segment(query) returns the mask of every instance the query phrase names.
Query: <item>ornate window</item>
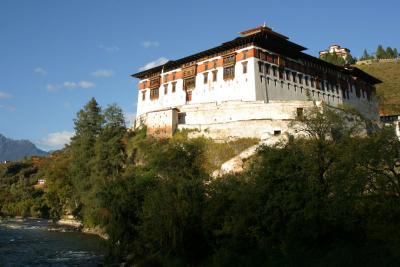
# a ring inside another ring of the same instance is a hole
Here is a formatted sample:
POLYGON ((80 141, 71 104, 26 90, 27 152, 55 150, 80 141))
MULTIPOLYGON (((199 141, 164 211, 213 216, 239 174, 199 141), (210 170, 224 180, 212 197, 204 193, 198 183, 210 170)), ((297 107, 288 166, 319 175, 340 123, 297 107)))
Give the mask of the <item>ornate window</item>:
POLYGON ((150 88, 158 88, 160 85, 160 76, 157 77, 150 80, 150 88))
POLYGON ((150 98, 151 100, 155 100, 159 98, 159 89, 157 88, 153 89, 151 89, 150 92, 150 98))
POLYGON ((186 91, 191 90, 195 88, 195 77, 190 78, 186 79, 184 81, 184 90, 186 91))
POLYGON ((203 73, 203 83, 206 84, 207 84, 208 80, 208 72, 204 72, 206 73, 203 73))
POLYGON ((196 65, 195 65, 185 68, 182 70, 183 74, 183 78, 191 77, 196 75, 196 65))
POLYGON ((235 67, 233 64, 232 66, 226 67, 224 67, 223 72, 223 76, 224 80, 234 79, 235 73, 235 67))
POLYGON ((228 55, 223 58, 223 62, 224 66, 227 66, 235 64, 236 60, 236 56, 235 54, 232 54, 228 55))
POLYGON ((146 97, 146 91, 144 91, 146 90, 142 91, 142 101, 145 101, 146 97))

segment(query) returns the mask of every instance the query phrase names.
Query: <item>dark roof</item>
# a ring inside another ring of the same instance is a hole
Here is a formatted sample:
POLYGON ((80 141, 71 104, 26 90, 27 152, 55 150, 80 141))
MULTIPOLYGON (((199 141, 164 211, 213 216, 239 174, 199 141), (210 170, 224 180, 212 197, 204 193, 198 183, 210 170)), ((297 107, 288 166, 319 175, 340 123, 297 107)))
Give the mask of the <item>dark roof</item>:
POLYGON ((278 35, 266 32, 259 32, 259 33, 243 37, 238 37, 230 41, 225 42, 218 46, 195 54, 176 60, 169 61, 162 65, 130 75, 137 78, 139 78, 146 75, 151 73, 161 71, 163 67, 165 72, 174 68, 179 67, 183 64, 189 62, 227 50, 242 45, 253 43, 269 48, 273 50, 279 50, 286 54, 292 51, 296 51, 298 52, 306 49, 306 48, 282 38, 278 35))
POLYGON ((130 75, 133 77, 139 78, 152 73, 161 71, 163 68, 165 72, 181 66, 186 63, 190 62, 209 56, 243 45, 252 44, 293 58, 294 59, 305 59, 341 72, 359 77, 372 84, 375 84, 383 82, 355 67, 343 67, 332 64, 320 59, 307 54, 303 52, 306 48, 290 41, 286 37, 267 28, 269 30, 262 30, 259 32, 247 36, 239 37, 215 47, 177 60, 171 60, 162 65, 130 75))

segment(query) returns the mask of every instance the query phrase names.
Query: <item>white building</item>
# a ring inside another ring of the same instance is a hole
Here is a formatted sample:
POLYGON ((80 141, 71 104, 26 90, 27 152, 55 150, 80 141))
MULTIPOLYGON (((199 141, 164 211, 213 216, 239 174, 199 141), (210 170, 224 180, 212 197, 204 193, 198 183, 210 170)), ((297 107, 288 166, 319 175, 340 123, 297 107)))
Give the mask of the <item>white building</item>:
POLYGON ((346 59, 349 54, 350 56, 350 50, 346 48, 342 48, 341 46, 334 44, 335 45, 331 45, 327 50, 321 51, 319 52, 320 56, 321 57, 329 53, 330 54, 335 54, 342 57, 344 59, 346 59))
POLYGON ((139 79, 136 127, 146 123, 149 133, 159 135, 170 135, 177 129, 195 129, 213 138, 255 137, 262 138, 291 131, 289 122, 303 113, 303 109, 324 103, 336 107, 350 105, 369 118, 379 122, 379 117, 374 85, 381 81, 356 68, 345 68, 333 65, 304 53, 305 48, 290 41, 289 38, 273 31, 264 25, 241 33, 242 36, 213 48, 131 75, 139 79))

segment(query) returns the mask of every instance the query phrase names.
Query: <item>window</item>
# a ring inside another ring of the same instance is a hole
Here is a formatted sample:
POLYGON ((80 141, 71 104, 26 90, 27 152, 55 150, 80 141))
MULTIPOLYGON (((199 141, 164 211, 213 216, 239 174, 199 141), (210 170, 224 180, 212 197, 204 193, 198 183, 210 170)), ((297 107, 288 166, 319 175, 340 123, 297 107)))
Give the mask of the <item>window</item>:
POLYGON ((303 108, 297 108, 296 111, 296 118, 302 118, 303 116, 303 108))
POLYGON ((190 90, 195 88, 195 77, 190 78, 186 79, 184 81, 184 89, 185 91, 190 90))
POLYGON ((303 77, 305 78, 305 83, 307 87, 309 84, 309 77, 307 76, 303 77))
POLYGON ((281 130, 274 130, 274 136, 278 136, 281 135, 281 130))
POLYGON ((303 74, 298 74, 299 82, 301 84, 303 84, 302 75, 303 74))
POLYGON ((270 65, 269 64, 265 64, 265 72, 266 74, 270 74, 270 65))
POLYGON ((272 66, 273 74, 273 76, 277 76, 277 70, 276 66, 272 66))
POLYGON ((213 60, 213 68, 217 68, 217 60, 213 60))
POLYGON ((144 81, 143 84, 144 84, 144 88, 148 87, 147 86, 147 81, 144 81))
POLYGON ((168 92, 168 84, 165 84, 164 87, 164 94, 165 96, 168 92))
POLYGON ((235 66, 233 65, 234 66, 225 67, 223 71, 223 74, 224 80, 229 79, 233 79, 235 74, 234 71, 235 73, 235 66))
POLYGON ((247 50, 246 50, 244 51, 243 52, 243 59, 247 59, 247 50))
POLYGON ((208 72, 205 72, 203 75, 203 83, 206 84, 207 84, 208 80, 208 72))
POLYGON ((146 91, 142 91, 142 100, 143 102, 146 98, 146 91))
POLYGON ((164 76, 164 83, 168 82, 168 74, 167 74, 165 75, 164 76))
POLYGON ((159 95, 159 89, 157 88, 153 89, 151 89, 150 92, 150 99, 153 100, 158 99, 159 95))
POLYGON ((176 78, 176 72, 173 72, 172 75, 172 79, 175 80, 176 78))
POLYGON ((208 69, 208 62, 206 62, 204 63, 205 71, 209 70, 208 69))
POLYGON ((176 90, 176 82, 172 82, 172 92, 173 94, 176 90))
POLYGON ((217 80, 217 72, 219 71, 216 70, 212 72, 213 78, 212 77, 213 82, 216 82, 217 80))
POLYGON ((292 72, 292 78, 293 82, 297 82, 297 80, 296 75, 297 77, 296 72, 292 72))
POLYGON ((236 60, 236 58, 235 54, 231 54, 231 55, 226 56, 223 58, 223 62, 224 66, 228 65, 235 64, 236 60))
POLYGON ((160 85, 160 76, 159 76, 155 78, 150 80, 150 88, 152 88, 159 87, 160 85))
POLYGON ((279 77, 280 79, 284 79, 284 71, 281 69, 279 69, 279 77))
POLYGON ((243 74, 247 73, 247 60, 246 62, 242 62, 243 72, 243 74))
POLYGON ((258 63, 259 67, 259 72, 262 73, 263 73, 263 64, 260 60, 258 63))
POLYGON ((290 81, 290 71, 288 70, 286 70, 286 80, 290 81))

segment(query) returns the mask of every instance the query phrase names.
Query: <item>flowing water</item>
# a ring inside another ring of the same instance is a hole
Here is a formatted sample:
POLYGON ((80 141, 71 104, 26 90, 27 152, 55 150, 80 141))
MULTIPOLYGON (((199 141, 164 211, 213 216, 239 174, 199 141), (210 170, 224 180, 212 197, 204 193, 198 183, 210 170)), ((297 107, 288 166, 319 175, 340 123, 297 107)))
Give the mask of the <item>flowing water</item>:
POLYGON ((88 267, 97 266, 101 266, 102 254, 102 240, 98 237, 93 235, 85 234, 64 227, 60 227, 46 220, 32 219, 8 219, 0 221, 0 267, 23 266, 31 267, 46 266, 62 267, 67 266, 83 266, 88 267))

